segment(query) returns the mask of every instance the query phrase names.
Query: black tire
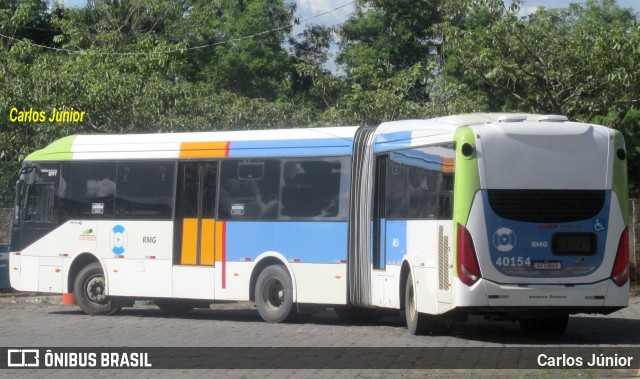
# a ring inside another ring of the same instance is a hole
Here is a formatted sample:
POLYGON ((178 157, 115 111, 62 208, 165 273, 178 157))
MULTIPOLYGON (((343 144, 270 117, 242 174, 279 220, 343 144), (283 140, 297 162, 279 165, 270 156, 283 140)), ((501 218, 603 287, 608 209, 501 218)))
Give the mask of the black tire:
POLYGON ((420 313, 417 311, 414 288, 411 274, 409 274, 407 278, 405 294, 405 316, 409 332, 413 335, 424 335, 430 333, 432 333, 435 325, 435 318, 432 316, 420 313))
POLYGON ((106 288, 104 274, 100 263, 94 262, 82 268, 76 277, 74 284, 74 292, 77 303, 82 311, 90 315, 109 315, 118 311, 120 307, 114 306, 110 298, 105 293, 106 288))
POLYGON ((271 265, 262 270, 257 280, 255 290, 255 299, 257 308, 264 321, 272 323, 289 322, 295 321, 297 316, 297 311, 293 302, 293 295, 292 282, 289 274, 283 265, 271 265))
POLYGON ((529 334, 563 334, 568 326, 569 314, 547 318, 521 318, 519 321, 522 330, 529 334))
POLYGON ((153 301, 162 311, 170 315, 178 316, 183 315, 189 312, 195 308, 192 302, 182 300, 178 299, 157 299, 153 301))

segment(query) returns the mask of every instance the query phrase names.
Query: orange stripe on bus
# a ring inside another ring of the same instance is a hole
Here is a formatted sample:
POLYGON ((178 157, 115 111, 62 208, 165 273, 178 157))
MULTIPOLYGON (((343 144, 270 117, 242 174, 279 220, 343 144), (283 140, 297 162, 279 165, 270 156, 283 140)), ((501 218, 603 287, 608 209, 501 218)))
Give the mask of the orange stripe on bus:
POLYGON ((454 166, 454 159, 452 158, 446 158, 442 157, 441 159, 442 171, 444 173, 453 173, 455 169, 454 166))
POLYGON ((197 250, 198 226, 198 219, 189 218, 187 219, 183 219, 182 249, 181 260, 181 264, 196 264, 197 250))
POLYGON ((182 142, 180 149, 180 158, 201 158, 224 157, 228 156, 229 142, 182 142))
POLYGON ((201 250, 201 254, 200 265, 214 265, 214 254, 215 220, 213 219, 202 219, 201 250))

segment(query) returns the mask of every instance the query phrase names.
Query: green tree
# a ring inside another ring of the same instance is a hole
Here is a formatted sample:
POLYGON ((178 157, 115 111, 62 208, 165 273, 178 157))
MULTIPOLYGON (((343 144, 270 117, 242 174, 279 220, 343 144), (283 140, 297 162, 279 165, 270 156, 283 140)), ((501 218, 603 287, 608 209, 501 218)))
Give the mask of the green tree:
POLYGON ((349 119, 357 123, 372 124, 387 120, 411 117, 424 117, 434 113, 434 105, 431 97, 434 87, 438 82, 435 77, 436 72, 437 55, 430 55, 430 50, 441 41, 432 27, 442 20, 441 0, 422 0, 418 1, 400 0, 359 0, 352 16, 340 27, 341 49, 337 61, 344 68, 347 92, 337 102, 336 111, 345 119, 349 119))
POLYGON ((448 54, 454 56, 465 74, 478 79, 477 88, 485 88, 500 94, 491 108, 562 114, 589 122, 596 117, 615 113, 609 125, 615 128, 620 127, 628 110, 640 103, 640 89, 637 85, 640 79, 640 26, 636 17, 630 9, 620 8, 615 0, 589 0, 584 4, 572 4, 566 9, 540 9, 526 17, 518 17, 518 2, 512 7, 505 7, 501 1, 486 0, 482 2, 455 2, 458 6, 457 16, 443 28, 445 35, 448 54))

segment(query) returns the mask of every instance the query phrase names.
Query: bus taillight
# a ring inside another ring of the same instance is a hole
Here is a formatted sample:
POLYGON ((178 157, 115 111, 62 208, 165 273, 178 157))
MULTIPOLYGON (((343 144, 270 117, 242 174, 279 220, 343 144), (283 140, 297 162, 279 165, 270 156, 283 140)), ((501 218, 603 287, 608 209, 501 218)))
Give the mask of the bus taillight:
POLYGON ((457 236, 457 270, 460 280, 464 283, 469 286, 473 285, 481 276, 479 265, 477 260, 476 253, 470 233, 465 227, 458 223, 457 236))
POLYGON ((616 257, 611 275, 611 279, 619 286, 623 286, 627 281, 629 277, 629 251, 628 228, 625 228, 620 238, 616 257))

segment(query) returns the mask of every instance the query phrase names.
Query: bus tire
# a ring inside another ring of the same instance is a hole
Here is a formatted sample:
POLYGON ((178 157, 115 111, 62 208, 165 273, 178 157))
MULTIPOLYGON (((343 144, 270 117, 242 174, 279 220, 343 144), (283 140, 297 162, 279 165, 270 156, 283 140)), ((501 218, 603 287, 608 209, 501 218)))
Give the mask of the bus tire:
POLYGON ((565 331, 568 324, 569 316, 570 315, 567 314, 549 318, 521 318, 519 321, 522 330, 528 334, 563 334, 565 331))
POLYGON ((187 301, 176 299, 157 299, 153 301, 159 309, 166 313, 170 315, 179 316, 183 315, 189 312, 194 309, 193 304, 187 301))
POLYGON ((413 335, 423 335, 433 332, 435 320, 433 316, 428 315, 418 312, 417 308, 414 288, 411 274, 409 274, 407 278, 405 294, 405 316, 409 332, 413 335))
POLYGON ((262 270, 257 279, 255 290, 255 297, 256 305, 260 315, 264 321, 271 323, 290 322, 295 321, 297 314, 293 301, 293 288, 291 278, 284 266, 280 265, 271 265, 262 270))
POLYGON ((110 298, 105 294, 106 286, 104 274, 100 263, 94 262, 83 267, 76 277, 74 284, 74 292, 77 303, 83 312, 90 315, 111 315, 120 309, 120 307, 114 306, 110 298))

